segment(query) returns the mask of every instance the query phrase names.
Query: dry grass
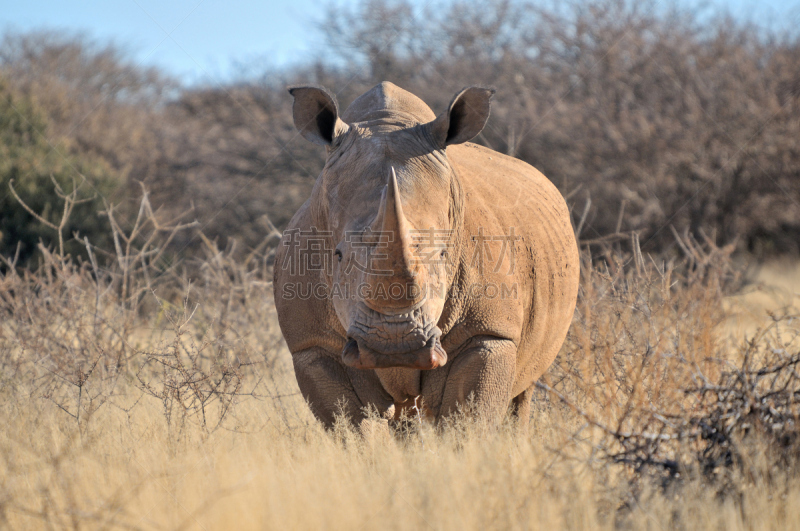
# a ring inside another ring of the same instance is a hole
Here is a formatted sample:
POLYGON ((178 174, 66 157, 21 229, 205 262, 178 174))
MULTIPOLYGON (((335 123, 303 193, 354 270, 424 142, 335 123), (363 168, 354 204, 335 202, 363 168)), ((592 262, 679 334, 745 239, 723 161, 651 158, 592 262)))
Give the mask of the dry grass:
POLYGON ((752 336, 759 328, 768 325, 772 319, 771 315, 775 312, 786 314, 800 314, 800 261, 781 259, 771 261, 754 268, 750 275, 750 281, 742 290, 725 300, 727 319, 726 325, 731 335, 737 338, 752 336))
POLYGON ((730 336, 727 326, 742 285, 725 249, 684 239, 685 260, 663 263, 643 255, 626 256, 606 250, 604 260, 586 260, 578 309, 570 335, 536 399, 531 433, 519 434, 510 419, 495 431, 462 417, 441 430, 414 420, 404 432, 392 433, 376 418, 355 430, 344 421, 330 434, 314 421, 297 390, 288 355, 277 328, 269 282, 269 245, 242 261, 205 240, 206 259, 192 268, 199 273, 191 280, 157 258, 164 242, 188 226, 157 223, 145 198, 137 223, 129 231, 111 223, 117 245, 103 269, 96 263, 80 263, 43 249, 44 263, 37 272, 8 269, 0 279, 0 411, 5 425, 0 437, 0 521, 5 528, 255 529, 276 528, 571 528, 768 528, 797 526, 800 521, 800 486, 796 466, 798 320, 777 315, 745 341, 730 336))

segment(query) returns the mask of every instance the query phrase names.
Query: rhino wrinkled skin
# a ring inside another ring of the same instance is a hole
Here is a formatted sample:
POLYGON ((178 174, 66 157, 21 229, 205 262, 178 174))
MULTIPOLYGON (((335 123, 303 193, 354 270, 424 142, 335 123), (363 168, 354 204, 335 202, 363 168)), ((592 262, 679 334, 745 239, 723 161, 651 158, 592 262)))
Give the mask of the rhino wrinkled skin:
POLYGON ((484 129, 494 90, 477 87, 464 88, 438 118, 418 97, 386 81, 358 97, 341 116, 335 99, 324 87, 292 87, 294 124, 306 139, 327 147, 327 160, 310 196, 292 219, 277 252, 274 271, 275 298, 281 329, 290 350, 299 387, 316 417, 329 427, 340 412, 358 424, 370 406, 387 418, 411 409, 439 421, 471 399, 476 413, 495 423, 511 408, 527 424, 533 385, 553 361, 566 336, 575 307, 579 280, 579 257, 567 207, 556 187, 534 168, 521 161, 468 142, 484 129))

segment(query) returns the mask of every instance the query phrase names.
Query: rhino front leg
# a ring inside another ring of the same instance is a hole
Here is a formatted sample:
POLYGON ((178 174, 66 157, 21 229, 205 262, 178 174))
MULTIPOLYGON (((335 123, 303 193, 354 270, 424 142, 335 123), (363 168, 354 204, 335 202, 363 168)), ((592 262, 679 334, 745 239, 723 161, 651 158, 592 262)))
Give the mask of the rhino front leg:
POLYGON ((457 411, 459 406, 465 404, 471 395, 478 414, 491 423, 498 424, 508 409, 512 387, 514 381, 516 360, 516 347, 512 341, 490 336, 478 336, 470 339, 463 350, 455 357, 446 382, 439 417, 440 419, 457 411))
POLYGON ((374 406, 382 416, 392 404, 392 399, 384 389, 374 371, 353 369, 346 366, 330 353, 320 348, 311 348, 292 354, 296 378, 302 394, 309 404, 313 414, 328 428, 333 428, 336 416, 342 413, 357 427, 365 417, 364 406, 374 406))

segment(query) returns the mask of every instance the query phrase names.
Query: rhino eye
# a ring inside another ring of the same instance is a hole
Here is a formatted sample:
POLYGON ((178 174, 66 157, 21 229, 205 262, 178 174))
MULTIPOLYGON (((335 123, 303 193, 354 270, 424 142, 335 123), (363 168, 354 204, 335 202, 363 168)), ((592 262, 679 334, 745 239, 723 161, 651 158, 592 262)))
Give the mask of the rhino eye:
POLYGON ((334 254, 337 258, 340 263, 342 261, 343 255, 341 251, 342 250, 336 249, 334 254))

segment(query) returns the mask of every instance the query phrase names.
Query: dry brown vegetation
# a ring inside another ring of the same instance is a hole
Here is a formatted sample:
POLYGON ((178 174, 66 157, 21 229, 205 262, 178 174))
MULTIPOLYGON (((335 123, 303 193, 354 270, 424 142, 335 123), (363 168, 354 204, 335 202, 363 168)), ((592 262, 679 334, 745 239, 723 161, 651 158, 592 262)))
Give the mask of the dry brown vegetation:
MULTIPOLYGON (((0 74, 16 90, 35 99, 49 118, 48 140, 63 139, 73 151, 104 158, 128 184, 108 198, 134 212, 139 180, 148 184, 154 204, 182 214, 191 205, 206 234, 224 246, 235 238, 242 253, 257 246, 272 225, 282 229, 307 196, 324 161, 324 153, 300 137, 293 128, 288 83, 318 83, 333 89, 343 107, 380 80, 389 80, 418 95, 440 113, 452 94, 466 85, 483 84, 497 88, 489 124, 475 141, 525 160, 543 171, 574 204, 575 225, 586 210, 581 236, 591 239, 621 231, 638 231, 645 252, 677 251, 669 226, 698 235, 701 228, 722 246, 736 241, 737 249, 765 256, 800 252, 800 148, 800 46, 796 21, 785 21, 789 31, 765 30, 719 13, 666 7, 663 3, 597 0, 545 3, 505 0, 430 3, 426 9, 415 8, 408 0, 365 0, 352 7, 333 8, 318 27, 327 40, 316 64, 276 72, 252 63, 235 83, 209 78, 208 83, 184 88, 158 71, 138 67, 119 49, 78 37, 48 33, 7 34, 0 46, 0 74)), ((179 234, 174 250, 203 252, 198 239, 184 241, 179 234)))
POLYGON ((797 453, 800 334, 797 316, 773 314, 770 324, 745 338, 731 336, 726 324, 732 294, 744 289, 726 249, 682 237, 683 259, 666 262, 638 251, 630 255, 606 245, 585 259, 578 309, 568 339, 535 398, 531 433, 519 434, 510 419, 495 431, 479 423, 462 417, 438 428, 415 418, 394 433, 378 418, 353 428, 344 418, 332 434, 324 432, 299 395, 271 302, 270 245, 242 260, 234 260, 189 224, 158 222, 145 195, 133 228, 124 231, 107 211, 107 226, 117 246, 102 268, 89 241, 86 262, 43 248, 44 264, 36 272, 9 267, 0 280, 0 374, 4 428, 0 441, 0 519, 4 527, 131 528, 408 528, 516 528, 721 527, 772 528, 800 521, 797 453), (202 272, 195 278, 158 266, 163 247, 181 231, 192 232, 203 242, 206 256, 191 269, 202 272))
POLYGON ((240 82, 184 88, 156 70, 134 66, 118 48, 55 33, 7 34, 0 46, 0 87, 15 109, 32 108, 25 135, 5 128, 0 173, 10 167, 20 194, 37 157, 58 159, 64 182, 79 182, 62 161, 86 160, 120 186, 95 198, 105 210, 74 225, 59 217, 78 196, 65 187, 45 203, 17 205, 42 245, 27 265, 6 252, 0 271, 0 528, 244 529, 287 528, 680 528, 761 529, 800 526, 797 399, 800 392, 800 281, 795 256, 800 234, 800 47, 796 34, 765 33, 738 21, 614 0, 542 6, 501 0, 436 4, 440 10, 422 13, 404 1, 371 0, 350 11, 331 11, 323 26, 335 60, 281 72, 250 71, 240 82), (298 389, 272 304, 271 268, 276 236, 309 192, 325 155, 296 135, 286 83, 317 82, 335 90, 343 105, 383 78, 415 92, 439 112, 462 85, 484 83, 498 88, 491 121, 477 141, 535 164, 558 185, 570 204, 584 259, 578 306, 569 336, 535 396, 531 432, 519 433, 510 418, 494 431, 465 416, 438 428, 414 418, 393 432, 377 417, 356 428, 343 419, 331 434, 314 420, 298 389), (744 253, 789 255, 783 265, 750 269, 744 253), (20 135, 40 139, 23 164, 11 165, 20 135))

